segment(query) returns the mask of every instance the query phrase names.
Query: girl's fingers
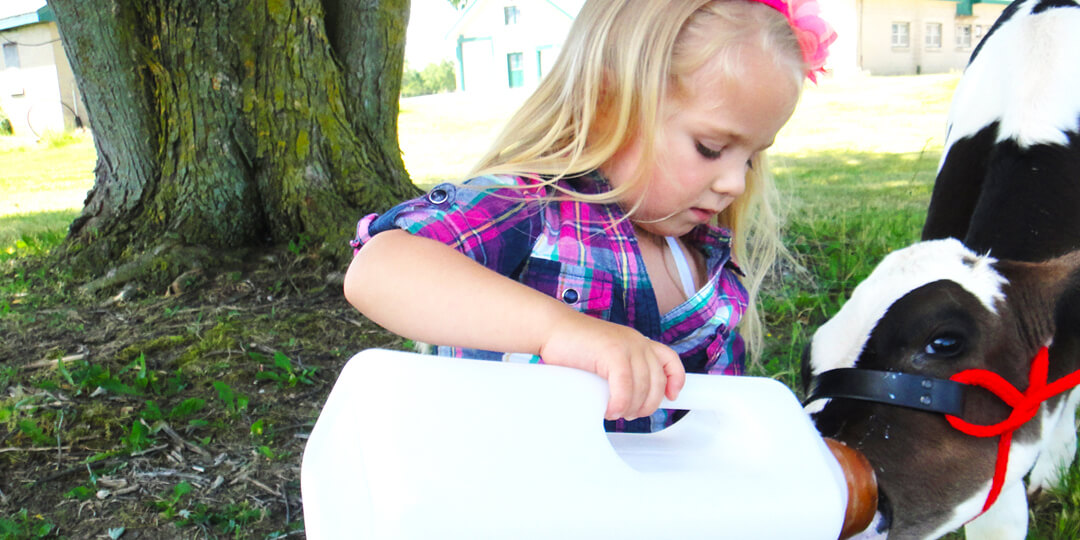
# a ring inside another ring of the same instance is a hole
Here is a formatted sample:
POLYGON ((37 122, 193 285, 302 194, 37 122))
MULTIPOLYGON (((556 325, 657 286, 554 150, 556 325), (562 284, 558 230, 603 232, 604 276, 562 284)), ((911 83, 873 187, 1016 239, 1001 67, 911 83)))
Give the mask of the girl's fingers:
POLYGON ((642 416, 650 415, 658 409, 665 394, 666 384, 667 379, 661 362, 655 361, 648 361, 649 377, 649 385, 640 410, 638 414, 642 416))
POLYGON ((624 417, 631 403, 634 378, 631 362, 617 362, 609 368, 607 376, 610 396, 605 418, 609 420, 616 420, 624 417))
MULTIPOLYGON (((656 363, 642 358, 632 357, 620 362, 614 362, 608 374, 608 379, 610 395, 609 402, 605 418, 609 420, 621 419, 632 420, 641 416, 646 408, 646 401, 652 386, 657 382, 653 378, 655 370, 649 365, 656 363)), ((657 373, 662 376, 662 372, 657 373)))
POLYGON ((645 358, 636 357, 631 359, 630 363, 633 374, 633 387, 631 393, 631 398, 626 410, 624 418, 631 420, 643 416, 645 407, 645 403, 652 384, 651 378, 652 372, 649 359, 645 358))
POLYGON ((609 376, 609 385, 611 394, 606 419, 623 418, 629 420, 650 415, 657 410, 665 395, 676 395, 685 382, 685 372, 677 353, 665 346, 657 344, 643 357, 632 357, 623 364, 627 369, 627 378, 609 376), (623 386, 624 380, 628 385, 623 386))
POLYGON ((679 356, 671 348, 646 338, 633 329, 582 316, 574 319, 575 324, 561 325, 548 337, 540 351, 546 363, 589 370, 607 379, 609 388, 609 399, 604 418, 610 420, 622 418, 631 419, 649 415, 657 410, 664 395, 674 398, 685 383, 685 373, 679 356))
POLYGON ((676 352, 668 347, 664 347, 665 353, 662 357, 662 369, 666 382, 665 395, 670 400, 675 400, 685 384, 686 378, 685 368, 680 358, 676 352))

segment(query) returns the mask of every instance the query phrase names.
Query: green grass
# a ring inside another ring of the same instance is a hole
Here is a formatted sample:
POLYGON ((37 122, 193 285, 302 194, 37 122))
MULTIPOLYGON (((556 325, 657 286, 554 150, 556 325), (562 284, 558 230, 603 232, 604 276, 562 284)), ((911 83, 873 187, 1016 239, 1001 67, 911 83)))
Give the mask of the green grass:
POLYGON ((78 210, 59 210, 7 215, 0 215, 0 261, 19 255, 31 255, 54 246, 63 240, 69 225, 78 214, 78 210))
POLYGON ((807 273, 799 273, 790 268, 770 281, 762 294, 762 303, 768 334, 760 365, 754 373, 777 377, 794 389, 802 385, 797 376, 802 352, 814 329, 835 312, 854 288, 888 252, 918 240, 932 184, 938 152, 889 154, 857 153, 833 150, 816 152, 805 157, 782 156, 776 169, 779 184, 785 195, 785 243, 807 273))
POLYGON ((879 153, 909 153, 942 147, 944 139, 948 107, 959 76, 954 74, 884 77, 860 77, 836 80, 825 80, 818 86, 808 85, 792 119, 778 135, 772 153, 784 155, 807 155, 822 151, 845 151, 879 153))
POLYGON ((29 213, 79 209, 93 183, 93 168, 97 159, 92 138, 88 135, 70 135, 48 139, 32 145, 14 137, 0 137, 0 163, 4 164, 0 172, 0 216, 29 213))
POLYGON ((93 186, 93 169, 97 159, 92 137, 86 134, 66 134, 44 138, 41 142, 33 143, 18 137, 0 137, 0 238, 0 262, 18 255, 34 255, 57 245, 63 238, 70 223, 77 216, 88 191, 93 186))
POLYGON ((754 373, 776 377, 795 389, 801 388, 798 371, 801 354, 814 329, 835 312, 854 288, 888 252, 918 240, 942 148, 948 106, 958 75, 936 75, 916 77, 886 77, 823 81, 820 86, 808 86, 790 123, 782 130, 772 151, 772 167, 783 196, 786 219, 785 242, 807 274, 788 271, 771 280, 762 297, 767 330, 766 348, 754 373))
POLYGON ((439 94, 402 99, 399 118, 399 142, 406 166, 414 182, 419 185, 431 185, 445 180, 460 181, 488 147, 506 121, 526 96, 518 91, 502 95, 487 96, 482 100, 472 99, 461 93, 439 94))

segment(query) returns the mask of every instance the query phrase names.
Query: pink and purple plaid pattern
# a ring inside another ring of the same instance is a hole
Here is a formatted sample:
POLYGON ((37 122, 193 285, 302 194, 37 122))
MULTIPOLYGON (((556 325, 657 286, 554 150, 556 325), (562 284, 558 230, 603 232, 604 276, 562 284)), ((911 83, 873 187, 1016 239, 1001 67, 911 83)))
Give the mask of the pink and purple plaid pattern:
MULTIPOLYGON (((670 313, 660 314, 632 227, 617 204, 600 204, 552 199, 547 188, 528 178, 509 176, 476 177, 462 185, 441 184, 425 195, 398 205, 382 215, 369 215, 360 220, 353 246, 356 250, 373 235, 394 228, 443 242, 489 268, 558 299, 591 316, 633 327, 648 337, 673 347, 680 355, 688 372, 735 375, 742 374, 745 353, 742 339, 734 329, 747 308, 747 293, 739 279, 741 272, 731 259, 729 231, 713 226, 699 226, 684 239, 706 255, 710 283, 670 313)), ((681 415, 675 411, 660 410, 650 418, 605 423, 608 431, 654 431, 671 424, 681 415)), ((584 176, 560 180, 559 187, 582 193, 604 193, 610 188, 596 172, 584 176)), ((493 360, 540 361, 527 355, 438 347, 439 354, 493 360)), ((433 283, 433 295, 439 288, 433 283)))

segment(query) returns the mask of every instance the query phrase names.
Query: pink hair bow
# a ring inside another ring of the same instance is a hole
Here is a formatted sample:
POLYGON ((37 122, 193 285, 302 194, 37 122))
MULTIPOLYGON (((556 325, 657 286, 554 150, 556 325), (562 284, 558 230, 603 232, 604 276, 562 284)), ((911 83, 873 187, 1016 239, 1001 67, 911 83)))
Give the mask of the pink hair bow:
POLYGON ((820 8, 816 0, 755 0, 772 7, 786 16, 800 44, 804 60, 808 67, 807 76, 811 81, 816 83, 816 74, 825 72, 824 65, 827 58, 829 45, 836 41, 838 35, 827 22, 820 17, 820 8))

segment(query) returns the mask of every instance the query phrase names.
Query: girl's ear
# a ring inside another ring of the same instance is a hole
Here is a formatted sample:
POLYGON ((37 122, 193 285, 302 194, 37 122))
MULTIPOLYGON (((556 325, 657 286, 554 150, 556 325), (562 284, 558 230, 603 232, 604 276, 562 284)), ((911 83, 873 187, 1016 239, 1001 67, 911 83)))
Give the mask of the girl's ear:
POLYGON ((596 98, 593 116, 590 120, 589 138, 595 142, 609 142, 613 140, 620 142, 619 125, 620 121, 618 109, 619 105, 618 101, 617 80, 608 68, 604 68, 595 91, 596 98))
POLYGON ((608 129, 613 127, 613 123, 617 120, 613 112, 615 99, 617 93, 615 89, 616 80, 608 67, 602 69, 601 75, 596 92, 596 108, 594 124, 601 129, 608 129))

